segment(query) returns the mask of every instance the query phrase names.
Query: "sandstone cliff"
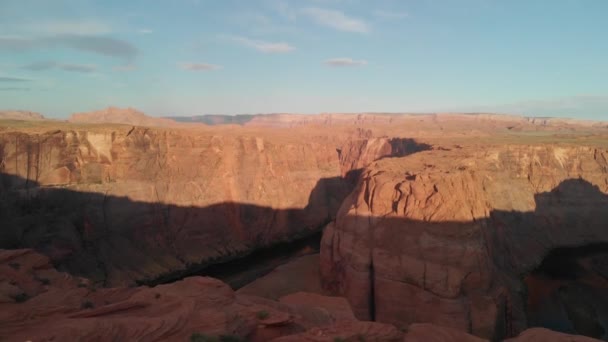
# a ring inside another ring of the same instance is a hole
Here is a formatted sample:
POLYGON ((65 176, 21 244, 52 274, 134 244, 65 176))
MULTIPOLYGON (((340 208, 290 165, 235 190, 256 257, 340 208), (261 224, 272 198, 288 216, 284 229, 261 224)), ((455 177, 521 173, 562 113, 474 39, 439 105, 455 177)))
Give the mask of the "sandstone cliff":
MULTIPOLYGON (((511 145, 502 147, 489 147, 484 150, 462 149, 456 152, 438 150, 418 153, 409 157, 384 159, 373 163, 363 173, 358 185, 341 207, 336 222, 328 225, 324 233, 321 252, 321 271, 325 286, 347 297, 352 305, 357 317, 406 326, 414 322, 428 322, 469 332, 486 338, 512 336, 527 326, 525 308, 525 288, 522 278, 539 264, 549 251, 556 247, 584 245, 608 241, 608 232, 605 228, 608 216, 608 150, 590 147, 544 146, 511 145)), ((601 316, 587 318, 605 324, 601 316)))
POLYGON ((8 132, 0 135, 1 209, 3 225, 1 243, 4 248, 33 247, 49 256, 62 268, 110 285, 177 277, 210 264, 245 255, 258 248, 284 241, 294 240, 318 231, 333 218, 343 199, 352 189, 353 177, 346 177, 353 168, 364 165, 352 159, 373 160, 392 153, 393 147, 401 155, 417 145, 409 139, 406 147, 384 138, 367 142, 363 139, 336 139, 327 135, 305 140, 301 134, 259 135, 254 131, 243 132, 174 130, 123 127, 107 128, 93 126, 85 131, 61 129, 39 133, 8 132), (351 144, 384 146, 348 156, 339 157, 337 149, 350 150, 351 144))

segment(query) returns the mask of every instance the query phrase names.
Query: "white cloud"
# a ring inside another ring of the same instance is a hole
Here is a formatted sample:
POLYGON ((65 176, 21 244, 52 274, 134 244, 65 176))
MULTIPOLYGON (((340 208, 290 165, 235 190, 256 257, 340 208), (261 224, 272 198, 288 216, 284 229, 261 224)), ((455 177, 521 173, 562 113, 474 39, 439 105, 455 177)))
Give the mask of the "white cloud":
POLYGON ((152 34, 154 31, 150 29, 144 28, 142 28, 137 30, 137 32, 140 34, 152 34))
POLYGON ((377 17, 385 19, 402 19, 408 17, 409 15, 407 12, 397 11, 376 10, 372 13, 377 17))
POLYGON ((243 37, 231 37, 232 40, 238 43, 255 49, 261 52, 268 53, 287 53, 295 50, 296 48, 288 43, 282 42, 268 42, 259 40, 255 40, 243 37))
POLYGON ((179 65, 183 70, 194 71, 208 71, 217 70, 222 68, 222 66, 218 65, 211 64, 205 63, 180 63, 179 65))
POLYGON ((324 64, 331 67, 346 67, 363 66, 368 64, 369 63, 365 60, 354 60, 351 58, 333 58, 325 61, 324 64))
POLYGON ((364 33, 368 33, 370 29, 369 25, 364 21, 356 18, 350 17, 341 11, 325 9, 314 7, 306 8, 302 10, 303 13, 311 18, 316 22, 321 25, 336 29, 337 30, 348 32, 364 33))

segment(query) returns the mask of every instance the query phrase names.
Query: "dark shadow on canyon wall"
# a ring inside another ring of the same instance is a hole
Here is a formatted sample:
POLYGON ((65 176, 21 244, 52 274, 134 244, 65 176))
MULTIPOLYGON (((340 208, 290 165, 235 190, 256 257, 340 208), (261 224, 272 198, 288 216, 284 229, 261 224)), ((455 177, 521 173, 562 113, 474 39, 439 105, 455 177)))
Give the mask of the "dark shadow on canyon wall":
MULTIPOLYGON (((497 341, 515 335, 528 326, 541 326, 568 333, 606 338, 608 330, 608 242, 608 234, 608 196, 597 187, 582 179, 567 179, 551 191, 535 195, 536 209, 531 212, 493 210, 488 218, 467 222, 430 222, 391 217, 371 217, 347 216, 338 218, 338 227, 365 227, 372 221, 372 231, 356 249, 361 250, 373 245, 376 250, 371 262, 368 281, 359 271, 351 272, 352 267, 338 262, 327 272, 336 274, 334 282, 325 283, 331 291, 344 294, 353 293, 353 307, 366 308, 358 312, 359 318, 378 320, 399 325, 399 318, 410 322, 419 320, 441 324, 449 321, 467 330, 466 318, 469 308, 465 298, 477 296, 491 296, 496 309, 494 337, 497 341), (551 272, 536 270, 555 255, 555 249, 561 258, 559 264, 552 267, 576 269, 559 271, 575 274, 571 279, 553 279, 551 272), (463 278, 462 286, 454 290, 454 273, 447 273, 448 266, 463 263, 477 269, 474 273, 481 274, 463 278), (437 320, 442 305, 451 307, 451 317, 437 320), (356 290, 344 282, 370 283, 356 290), (462 315, 458 314, 454 298, 462 298, 462 315), (562 248, 578 247, 574 253, 561 253, 562 248), (407 265, 408 272, 400 273, 399 267, 389 265, 407 265), (541 281, 523 281, 531 277, 542 277, 541 281), (428 261, 431 265, 417 263, 415 259, 428 261), (507 288, 506 292, 496 295, 499 288, 507 288), (529 306, 530 296, 536 296, 532 299, 536 306, 529 306), (400 292, 407 300, 396 300, 400 292), (430 282, 424 282, 426 275, 431 274, 430 282), (462 324, 457 323, 455 317, 462 317, 462 324), (413 310, 418 304, 425 309, 413 310), (489 278, 488 282, 478 280, 484 277, 489 278)), ((340 241, 351 239, 341 235, 340 241)), ((366 256, 364 251, 357 259, 366 256)))
MULTIPOLYGON (((78 192, 66 187, 41 187, 36 181, 40 172, 39 159, 26 162, 28 175, 24 179, 0 173, 0 248, 16 248, 31 247, 49 256, 59 269, 90 278, 96 283, 111 285, 139 282, 152 284, 198 273, 209 265, 221 263, 246 256, 256 250, 302 239, 319 233, 325 225, 333 220, 344 199, 353 189, 360 173, 359 167, 342 170, 342 177, 320 179, 309 195, 308 203, 304 208, 280 209, 249 204, 227 202, 201 207, 175 205, 171 203, 159 203, 152 199, 148 202, 139 202, 105 193, 100 170, 87 170, 86 174, 95 174, 94 180, 83 178, 83 182, 98 190, 94 192, 78 192)), ((419 151, 414 140, 408 139, 397 155, 419 151)), ((0 148, 0 171, 8 159, 0 148)), ((40 144, 27 144, 26 149, 40 149, 40 144)), ((137 140, 135 144, 147 142, 137 140)))
POLYGON ((0 173, 0 249, 33 248, 50 257, 59 269, 90 278, 103 285, 113 285, 136 282, 154 284, 175 280, 189 275, 200 274, 207 266, 243 257, 259 249, 257 258, 272 258, 269 248, 282 253, 296 253, 300 250, 317 251, 322 228, 333 220, 343 200, 353 189, 352 176, 327 178, 319 180, 309 196, 308 204, 304 208, 278 209, 248 204, 225 202, 202 207, 186 207, 163 203, 140 202, 101 193, 79 192, 59 187, 39 187, 36 182, 0 173), (284 245, 298 240, 299 247, 284 245))
POLYGON ((386 137, 378 138, 371 138, 372 134, 371 130, 363 130, 359 127, 359 133, 362 138, 357 140, 350 141, 350 143, 342 149, 336 149, 343 173, 346 180, 352 183, 356 183, 359 179, 360 173, 352 172, 346 174, 347 171, 356 170, 361 170, 370 163, 381 159, 395 157, 403 157, 420 152, 425 151, 432 150, 434 146, 414 140, 410 138, 390 138, 386 137))
MULTIPOLYGON (((210 266, 225 263, 224 267, 238 267, 227 262, 250 255, 254 250, 295 249, 283 244, 311 237, 313 241, 302 247, 315 249, 314 236, 329 222, 333 220, 341 203, 353 188, 352 176, 321 179, 310 195, 308 205, 301 209, 276 209, 248 204, 221 203, 204 207, 185 207, 162 203, 135 202, 128 198, 76 191, 57 187, 40 187, 34 182, 6 174, 0 174, 0 248, 33 248, 49 256, 60 270, 87 277, 105 285, 131 283, 154 284, 176 280, 188 275, 207 274, 210 266)), ((555 287, 523 280, 535 275, 552 278, 537 269, 553 249, 567 247, 583 247, 599 241, 608 241, 608 197, 592 184, 580 179, 569 179, 551 191, 535 195, 536 208, 535 212, 493 211, 488 218, 471 222, 431 222, 407 220, 396 218, 375 218, 384 228, 376 233, 375 241, 394 255, 404 254, 403 236, 422 234, 455 242, 481 241, 485 246, 487 263, 493 265, 493 282, 502 283, 504 278, 518 278, 523 288, 510 288, 511 294, 520 298, 495 298, 498 308, 496 338, 511 336, 525 325, 539 325, 566 332, 605 338, 608 327, 608 260, 603 257, 608 251, 601 245, 599 259, 568 261, 590 271, 580 277, 555 287), (530 291, 535 291, 534 306, 529 305, 530 291)), ((373 311, 384 310, 378 299, 381 293, 371 293, 373 311)), ((436 260, 454 257, 446 250, 435 247, 436 260)), ((382 320, 382 316, 374 311, 370 316, 382 320)), ((361 220, 356 217, 346 217, 341 220, 361 220)), ((237 266, 246 269, 250 267, 246 264, 237 266)), ((376 271, 383 265, 375 264, 376 271)))
POLYGON ((391 153, 383 156, 380 158, 397 157, 401 157, 405 156, 419 152, 431 150, 433 149, 432 145, 427 144, 418 142, 414 139, 408 138, 392 138, 388 141, 391 147, 391 153))

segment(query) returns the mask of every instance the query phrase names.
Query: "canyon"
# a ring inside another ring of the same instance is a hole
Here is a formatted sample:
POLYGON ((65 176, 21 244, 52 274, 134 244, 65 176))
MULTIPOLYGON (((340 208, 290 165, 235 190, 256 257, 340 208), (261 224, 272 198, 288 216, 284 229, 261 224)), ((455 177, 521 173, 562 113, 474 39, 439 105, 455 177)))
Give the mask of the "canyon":
POLYGON ((71 339, 186 340, 194 334, 233 335, 253 341, 329 341, 342 340, 421 341, 504 340, 608 339, 608 305, 603 303, 608 285, 608 232, 608 126, 604 123, 485 114, 383 114, 257 115, 228 119, 151 118, 134 110, 111 109, 75 115, 70 120, 0 121, 0 297, 0 337, 26 340, 71 339), (573 271, 555 275, 563 264, 573 271))

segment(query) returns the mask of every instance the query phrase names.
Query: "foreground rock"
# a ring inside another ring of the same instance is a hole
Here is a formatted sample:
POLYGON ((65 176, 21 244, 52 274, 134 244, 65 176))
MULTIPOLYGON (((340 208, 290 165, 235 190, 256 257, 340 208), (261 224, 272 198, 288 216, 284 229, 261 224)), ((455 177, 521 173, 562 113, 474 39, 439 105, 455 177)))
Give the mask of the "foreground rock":
MULTIPOLYGON (((344 321, 348 314, 344 314, 344 307, 340 307, 336 315, 331 308, 322 309, 325 300, 331 303, 338 299, 315 295, 315 303, 290 305, 291 300, 297 303, 300 296, 308 296, 303 293, 284 303, 280 303, 257 297, 238 296, 225 284, 213 278, 193 277, 170 284, 153 287, 119 288, 94 288, 87 279, 72 277, 53 269, 47 258, 30 250, 0 250, 0 338, 18 341, 92 341, 146 341, 159 340, 186 341, 194 334, 213 336, 230 336, 257 341, 267 341, 269 336, 279 337, 288 334, 298 333, 314 327, 326 327, 330 330, 335 323, 344 321), (314 310, 324 313, 323 319, 314 314, 314 310), (307 315, 315 319, 310 320, 307 315)), ((376 323, 365 323, 368 331, 375 331, 376 323)), ((352 325, 360 324, 352 318, 352 325)))
MULTIPOLYGON (((539 265, 544 257, 554 248, 608 242, 608 232, 605 228, 608 216, 608 150, 590 147, 508 146, 481 151, 462 149, 456 159, 451 151, 422 152, 405 158, 385 159, 374 163, 365 171, 359 184, 340 209, 336 222, 326 228, 322 241, 321 258, 322 278, 326 287, 348 298, 357 317, 364 320, 373 319, 403 327, 415 322, 427 322, 471 333, 486 338, 513 336, 528 326, 524 298, 525 286, 521 279, 539 265)), ((569 316, 573 326, 599 335, 608 330, 607 322, 602 317, 601 301, 597 300, 588 308, 569 316), (586 328, 581 322, 589 321, 599 327, 586 328)), ((590 286, 605 286, 601 281, 590 286)))
POLYGON ((279 300, 282 297, 299 292, 306 292, 319 294, 330 295, 329 291, 323 289, 320 278, 319 269, 319 253, 301 257, 278 267, 268 274, 259 278, 243 287, 238 289, 237 293, 258 296, 275 300, 279 300))
POLYGON ((584 336, 576 335, 565 334, 557 332, 542 328, 531 328, 521 333, 518 337, 506 340, 506 342, 596 342, 600 341, 600 340, 584 336))
MULTIPOLYGON (((0 339, 13 341, 194 341, 221 338, 226 340, 263 342, 268 341, 404 341, 411 342, 424 341, 448 342, 465 341, 476 342, 482 339, 452 329, 425 324, 412 324, 404 333, 392 325, 356 320, 346 299, 302 292, 283 297, 279 302, 259 297, 237 294, 221 281, 212 278, 192 277, 171 284, 147 287, 96 288, 86 279, 58 272, 52 267, 48 258, 30 250, 0 250, 0 339)), ((531 329, 512 341, 548 340, 592 341, 541 329, 531 329)))

